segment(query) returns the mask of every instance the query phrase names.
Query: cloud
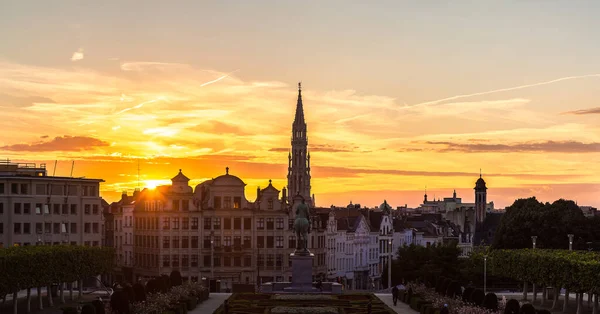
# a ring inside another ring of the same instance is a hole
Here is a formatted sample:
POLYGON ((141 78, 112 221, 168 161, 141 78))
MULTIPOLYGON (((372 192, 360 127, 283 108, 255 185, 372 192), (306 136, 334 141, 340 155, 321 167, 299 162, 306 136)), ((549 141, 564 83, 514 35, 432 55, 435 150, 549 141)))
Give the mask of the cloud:
POLYGON ((70 136, 66 135, 61 137, 60 136, 46 142, 37 142, 29 144, 16 144, 0 147, 0 149, 11 151, 43 152, 56 151, 82 151, 98 147, 109 146, 109 143, 98 139, 84 136, 70 136))
MULTIPOLYGON (((325 152, 329 153, 342 152, 356 152, 360 151, 359 147, 347 148, 349 147, 337 147, 333 145, 323 144, 325 145, 315 144, 311 144, 308 148, 309 152, 325 152)), ((290 151, 290 148, 280 147, 276 148, 272 148, 268 151, 275 152, 286 152, 290 151)))
POLYGON ((75 62, 83 59, 84 57, 84 53, 83 48, 79 48, 78 51, 74 52, 70 60, 75 62))
POLYGON ((0 94, 0 106, 8 106, 20 108, 29 107, 34 105, 37 103, 56 103, 53 99, 47 97, 35 96, 15 96, 7 94, 0 94))
POLYGON ((596 107, 594 108, 584 109, 572 111, 564 112, 561 114, 570 114, 579 115, 596 114, 600 114, 600 107, 596 107))
POLYGON ((468 144, 443 141, 426 141, 425 144, 438 145, 442 145, 446 147, 438 149, 436 151, 445 152, 452 152, 456 151, 472 153, 493 152, 535 152, 558 153, 600 153, 600 143, 593 142, 591 143, 586 143, 575 141, 552 141, 534 142, 510 144, 468 144))
POLYGON ((121 70, 126 71, 142 71, 152 69, 161 70, 165 70, 177 68, 187 68, 191 67, 187 64, 177 63, 153 62, 125 62, 121 64, 121 70))

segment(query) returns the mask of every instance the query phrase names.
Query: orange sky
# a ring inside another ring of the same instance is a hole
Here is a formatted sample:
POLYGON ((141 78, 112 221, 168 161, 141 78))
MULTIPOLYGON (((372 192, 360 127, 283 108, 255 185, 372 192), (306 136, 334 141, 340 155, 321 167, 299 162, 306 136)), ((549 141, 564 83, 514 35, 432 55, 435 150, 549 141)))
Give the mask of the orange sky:
POLYGON ((503 209, 517 198, 535 196, 544 201, 565 198, 600 207, 600 135, 599 116, 600 46, 589 40, 600 25, 592 10, 548 3, 543 15, 537 5, 459 3, 448 7, 428 7, 426 3, 392 4, 396 9, 354 3, 350 5, 306 1, 303 10, 291 5, 258 0, 252 4, 196 3, 187 7, 150 1, 142 10, 131 3, 105 1, 100 4, 35 3, 35 11, 26 2, 0 6, 0 102, 1 118, 0 157, 18 161, 46 162, 52 175, 54 160, 59 160, 56 175, 68 175, 75 159, 74 175, 105 179, 101 194, 111 202, 124 190, 132 191, 137 185, 138 160, 141 168, 141 187, 166 183, 181 169, 195 183, 225 173, 225 166, 247 183, 247 199, 254 200, 257 186, 266 187, 270 178, 279 190, 286 185, 287 156, 297 94, 296 82, 302 80, 313 179, 312 184, 318 206, 345 205, 350 201, 368 206, 379 205, 386 199, 392 205, 418 206, 426 186, 430 198, 451 196, 453 188, 467 202, 473 202, 473 188, 481 167, 489 189, 487 198, 503 209))

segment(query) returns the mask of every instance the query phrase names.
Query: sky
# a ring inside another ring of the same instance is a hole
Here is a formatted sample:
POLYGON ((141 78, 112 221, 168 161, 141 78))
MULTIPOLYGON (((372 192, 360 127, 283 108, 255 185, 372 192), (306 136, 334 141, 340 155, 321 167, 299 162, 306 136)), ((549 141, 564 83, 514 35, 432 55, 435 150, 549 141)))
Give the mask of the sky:
POLYGON ((74 162, 73 175, 104 179, 100 193, 109 201, 116 201, 124 191, 165 184, 182 169, 193 185, 225 173, 226 166, 246 183, 246 198, 254 201, 257 187, 266 187, 270 178, 279 190, 286 186, 287 159, 297 94, 297 82, 301 81, 311 156, 312 188, 318 206, 357 204, 374 207, 385 200, 394 206, 419 206, 426 188, 430 199, 451 196, 454 188, 465 203, 474 201, 474 185, 481 172, 488 185, 488 199, 501 209, 516 199, 533 196, 547 202, 562 198, 575 200, 581 205, 600 206, 600 46, 597 38, 599 1, 226 1, 4 1, 0 4, 0 158, 46 164, 50 174, 69 176, 74 162))

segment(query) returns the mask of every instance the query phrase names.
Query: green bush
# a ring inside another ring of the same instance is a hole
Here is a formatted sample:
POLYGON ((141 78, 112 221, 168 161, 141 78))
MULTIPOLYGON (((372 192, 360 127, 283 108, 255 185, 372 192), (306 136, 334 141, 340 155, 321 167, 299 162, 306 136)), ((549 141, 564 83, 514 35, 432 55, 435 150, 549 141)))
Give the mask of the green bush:
POLYGON ((94 305, 90 304, 86 304, 82 307, 81 314, 96 314, 96 309, 94 305))

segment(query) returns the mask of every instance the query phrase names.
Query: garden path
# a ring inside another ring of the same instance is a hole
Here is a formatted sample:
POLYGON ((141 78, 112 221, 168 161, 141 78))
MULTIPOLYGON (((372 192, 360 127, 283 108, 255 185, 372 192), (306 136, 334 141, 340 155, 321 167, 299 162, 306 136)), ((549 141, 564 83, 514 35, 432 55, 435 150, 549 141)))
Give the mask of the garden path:
POLYGON ((232 293, 210 293, 208 300, 201 303, 193 310, 188 312, 188 314, 211 314, 224 303, 224 301, 230 297, 232 293))
POLYGON ((393 305, 393 298, 391 294, 389 293, 376 293, 375 296, 377 297, 395 312, 401 314, 418 314, 420 313, 410 308, 410 306, 400 301, 398 301, 396 306, 393 305))

